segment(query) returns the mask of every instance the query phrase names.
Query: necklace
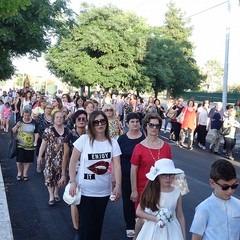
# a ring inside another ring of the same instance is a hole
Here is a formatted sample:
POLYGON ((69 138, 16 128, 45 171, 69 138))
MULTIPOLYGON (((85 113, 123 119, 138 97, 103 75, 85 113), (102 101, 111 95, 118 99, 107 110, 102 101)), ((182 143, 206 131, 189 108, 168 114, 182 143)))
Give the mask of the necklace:
POLYGON ((149 144, 147 139, 146 137, 147 147, 149 152, 151 156, 154 161, 155 162, 160 159, 160 148, 158 148, 157 160, 156 158, 155 158, 152 152, 149 147, 149 144))

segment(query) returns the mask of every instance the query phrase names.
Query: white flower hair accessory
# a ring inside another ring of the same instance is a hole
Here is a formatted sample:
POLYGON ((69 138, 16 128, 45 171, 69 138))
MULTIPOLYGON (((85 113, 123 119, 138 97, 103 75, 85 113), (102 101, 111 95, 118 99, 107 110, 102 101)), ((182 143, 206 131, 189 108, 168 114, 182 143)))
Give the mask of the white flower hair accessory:
POLYGON ((180 174, 184 173, 184 171, 178 168, 175 168, 174 162, 170 159, 164 158, 157 160, 154 165, 154 166, 151 167, 150 172, 146 174, 146 176, 150 181, 154 181, 154 180, 158 175, 163 174, 180 174))

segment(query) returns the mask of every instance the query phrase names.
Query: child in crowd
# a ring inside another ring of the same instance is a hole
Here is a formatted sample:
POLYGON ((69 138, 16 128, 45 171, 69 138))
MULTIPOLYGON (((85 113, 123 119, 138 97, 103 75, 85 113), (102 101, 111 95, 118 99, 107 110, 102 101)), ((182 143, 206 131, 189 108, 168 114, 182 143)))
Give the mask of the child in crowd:
POLYGON ((2 100, 0 98, 0 129, 1 131, 3 127, 2 123, 3 123, 2 111, 4 107, 4 104, 2 100))
POLYGON ((225 160, 217 160, 212 164, 210 172, 210 184, 214 191, 210 197, 209 197, 197 206, 195 214, 190 231, 192 234, 192 240, 204 240, 229 239, 235 240, 240 239, 240 201, 234 197, 232 195, 239 184, 237 180, 236 172, 234 167, 229 161, 225 160))
POLYGON ((2 113, 3 123, 4 131, 7 132, 8 132, 9 126, 9 121, 11 117, 11 107, 9 103, 10 102, 6 102, 4 107, 3 108, 2 113))
POLYGON ((167 158, 156 161, 154 167, 151 167, 150 172, 146 174, 146 175, 149 180, 142 194, 139 205, 136 212, 139 217, 146 220, 140 232, 137 237, 137 240, 156 240, 160 239, 169 240, 182 240, 186 239, 185 224, 185 220, 182 208, 182 197, 179 190, 172 186, 174 179, 175 175, 183 173, 182 169, 175 168, 173 161, 167 158))

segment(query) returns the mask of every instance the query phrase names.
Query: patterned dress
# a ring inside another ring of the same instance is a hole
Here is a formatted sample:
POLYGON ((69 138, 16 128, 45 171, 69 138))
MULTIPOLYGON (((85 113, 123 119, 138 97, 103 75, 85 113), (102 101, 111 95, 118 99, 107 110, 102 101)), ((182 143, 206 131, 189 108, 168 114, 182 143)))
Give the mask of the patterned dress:
POLYGON ((118 119, 113 119, 115 120, 109 121, 109 129, 110 137, 116 139, 119 137, 120 132, 120 128, 118 119))
POLYGON ((68 133, 68 129, 64 127, 64 131, 63 135, 59 135, 58 133, 53 126, 51 126, 44 131, 43 138, 47 143, 47 147, 45 153, 45 159, 46 163, 45 164, 44 174, 45 180, 45 185, 49 187, 53 187, 57 186, 57 182, 60 180, 61 176, 62 169, 63 149, 64 139, 65 137, 68 133))

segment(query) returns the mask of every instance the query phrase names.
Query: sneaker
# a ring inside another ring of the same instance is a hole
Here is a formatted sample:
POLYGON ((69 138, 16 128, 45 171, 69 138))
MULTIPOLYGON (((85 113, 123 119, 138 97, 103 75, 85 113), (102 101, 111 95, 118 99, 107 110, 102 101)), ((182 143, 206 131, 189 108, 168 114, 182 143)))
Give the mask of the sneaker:
POLYGON ((176 146, 179 146, 179 142, 177 140, 175 143, 176 146))
POLYGON ((206 150, 206 147, 204 146, 201 147, 203 148, 201 149, 206 150))
POLYGON ((201 143, 199 141, 198 145, 201 149, 203 147, 201 143))

